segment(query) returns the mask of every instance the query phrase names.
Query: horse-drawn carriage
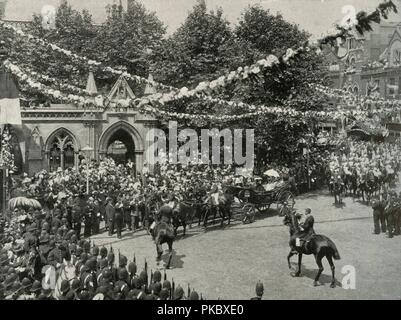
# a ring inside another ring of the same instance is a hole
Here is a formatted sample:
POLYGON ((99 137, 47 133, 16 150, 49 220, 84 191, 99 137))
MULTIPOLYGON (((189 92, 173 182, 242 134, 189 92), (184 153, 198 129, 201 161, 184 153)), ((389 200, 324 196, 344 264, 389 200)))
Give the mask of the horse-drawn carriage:
POLYGON ((235 200, 232 205, 233 217, 239 219, 245 223, 252 222, 257 211, 261 213, 270 208, 272 204, 276 204, 276 209, 280 216, 282 216, 286 213, 282 211, 286 208, 293 208, 295 203, 294 195, 291 191, 291 182, 286 182, 268 191, 259 191, 252 187, 229 186, 225 186, 226 192, 234 195, 235 200))

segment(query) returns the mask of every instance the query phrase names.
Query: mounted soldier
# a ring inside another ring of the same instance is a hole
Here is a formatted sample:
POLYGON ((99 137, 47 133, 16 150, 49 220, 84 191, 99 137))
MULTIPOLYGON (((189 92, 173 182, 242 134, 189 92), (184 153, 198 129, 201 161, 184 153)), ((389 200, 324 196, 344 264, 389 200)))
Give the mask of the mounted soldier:
POLYGON ((305 245, 305 248, 307 248, 308 243, 315 233, 313 226, 314 226, 314 218, 311 214, 311 208, 306 208, 304 214, 296 214, 296 219, 297 217, 298 221, 299 230, 294 233, 290 238, 295 239, 295 243, 297 248, 300 248, 305 245))

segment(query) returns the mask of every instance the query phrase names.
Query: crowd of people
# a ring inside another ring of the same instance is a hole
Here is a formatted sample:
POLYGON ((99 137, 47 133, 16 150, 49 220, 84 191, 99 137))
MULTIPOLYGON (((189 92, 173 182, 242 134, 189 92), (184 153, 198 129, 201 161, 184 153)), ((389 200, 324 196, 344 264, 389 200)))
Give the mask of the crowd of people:
POLYGON ((393 185, 400 169, 401 161, 401 146, 399 142, 393 143, 377 143, 362 141, 351 141, 336 152, 331 153, 329 160, 329 168, 330 179, 329 183, 332 191, 336 194, 346 193, 348 192, 352 193, 354 197, 361 195, 365 199, 369 201, 374 194, 378 194, 389 190, 393 185))

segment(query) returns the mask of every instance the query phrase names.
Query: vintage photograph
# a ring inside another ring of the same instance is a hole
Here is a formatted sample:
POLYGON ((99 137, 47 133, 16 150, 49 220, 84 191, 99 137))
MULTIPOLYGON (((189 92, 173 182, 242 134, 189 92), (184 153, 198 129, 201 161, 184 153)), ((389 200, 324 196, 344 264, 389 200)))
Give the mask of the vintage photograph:
MULTIPOLYGON (((205 300, 401 300, 401 214, 401 0, 0 0, 0 300, 205 300)), ((156 314, 188 316, 205 310, 175 309, 167 303, 156 314)), ((226 312, 243 314, 243 307, 239 303, 226 312)))

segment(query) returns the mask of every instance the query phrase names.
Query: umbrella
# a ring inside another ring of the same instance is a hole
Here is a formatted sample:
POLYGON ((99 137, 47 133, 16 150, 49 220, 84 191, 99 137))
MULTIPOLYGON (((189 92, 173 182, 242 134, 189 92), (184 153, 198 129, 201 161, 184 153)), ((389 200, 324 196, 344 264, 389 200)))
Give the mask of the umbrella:
POLYGON ((42 209, 42 207, 40 203, 38 201, 34 199, 30 199, 25 197, 16 197, 9 200, 9 209, 11 210, 15 210, 13 209, 18 208, 22 207, 25 208, 42 209))
POLYGON ((264 175, 274 177, 280 177, 279 173, 275 170, 273 169, 271 169, 266 171, 265 170, 264 175))

